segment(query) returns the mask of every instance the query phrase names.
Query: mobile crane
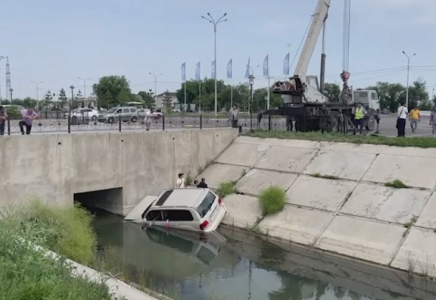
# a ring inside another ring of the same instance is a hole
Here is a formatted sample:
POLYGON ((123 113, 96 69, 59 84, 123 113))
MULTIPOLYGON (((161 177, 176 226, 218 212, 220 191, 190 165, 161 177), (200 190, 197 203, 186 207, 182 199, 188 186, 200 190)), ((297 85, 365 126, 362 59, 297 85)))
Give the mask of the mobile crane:
POLYGON ((315 12, 312 17, 311 23, 293 76, 287 81, 283 81, 275 82, 273 86, 273 93, 283 95, 283 104, 278 109, 265 111, 263 114, 270 115, 283 115, 295 119, 295 129, 298 131, 340 131, 347 132, 355 129, 352 121, 353 115, 355 95, 359 97, 358 101, 367 109, 364 126, 370 131, 374 130, 375 124, 375 119, 378 115, 377 109, 379 109, 378 98, 376 91, 368 90, 359 90, 354 93, 348 85, 350 74, 347 70, 348 66, 348 50, 345 43, 349 43, 349 25, 346 27, 347 18, 349 23, 350 11, 347 12, 347 0, 345 0, 344 21, 344 70, 340 75, 343 82, 343 86, 340 102, 332 102, 324 92, 325 63, 326 59, 324 38, 325 36, 325 25, 328 15, 331 0, 318 0, 315 12), (307 75, 308 67, 322 29, 323 31, 323 40, 321 60, 321 83, 319 84, 317 76, 307 75), (347 33, 348 30, 348 41, 346 41, 347 33))

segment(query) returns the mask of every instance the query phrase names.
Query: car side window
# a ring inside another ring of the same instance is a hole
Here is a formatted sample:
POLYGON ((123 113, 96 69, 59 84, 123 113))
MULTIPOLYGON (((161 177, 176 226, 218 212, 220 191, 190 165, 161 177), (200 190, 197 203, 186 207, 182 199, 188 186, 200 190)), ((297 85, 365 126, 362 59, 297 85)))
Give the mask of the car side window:
POLYGON ((130 112, 133 113, 137 112, 136 111, 136 108, 130 108, 130 112))
POLYGON ((128 108, 124 108, 122 109, 123 113, 129 113, 129 109, 128 108))
POLYGON ((121 109, 119 109, 114 113, 118 114, 121 113, 121 109))
POLYGON ((152 210, 147 213, 146 218, 147 221, 163 221, 161 210, 152 210))
POLYGON ((194 220, 192 215, 190 211, 186 210, 162 210, 163 220, 166 221, 166 220, 173 221, 192 221, 194 220))

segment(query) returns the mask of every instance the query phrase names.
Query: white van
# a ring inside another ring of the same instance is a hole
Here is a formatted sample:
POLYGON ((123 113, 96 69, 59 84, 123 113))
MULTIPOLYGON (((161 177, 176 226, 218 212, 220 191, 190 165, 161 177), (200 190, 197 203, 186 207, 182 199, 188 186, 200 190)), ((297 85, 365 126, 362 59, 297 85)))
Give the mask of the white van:
POLYGON ((218 196, 208 189, 198 188, 181 188, 166 190, 145 210, 142 217, 147 226, 156 226, 179 229, 194 231, 198 231, 209 232, 214 231, 218 227, 227 211, 227 208, 218 196))

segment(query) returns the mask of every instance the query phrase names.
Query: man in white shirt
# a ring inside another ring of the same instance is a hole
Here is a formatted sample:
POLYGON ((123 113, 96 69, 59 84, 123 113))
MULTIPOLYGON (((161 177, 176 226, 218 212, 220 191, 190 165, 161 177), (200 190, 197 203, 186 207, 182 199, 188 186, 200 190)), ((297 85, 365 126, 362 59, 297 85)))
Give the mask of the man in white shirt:
POLYGON ((408 111, 404 104, 400 104, 402 105, 398 108, 397 117, 397 122, 396 126, 398 134, 398 137, 405 137, 405 132, 406 122, 408 111))
POLYGON ((184 188, 185 186, 185 180, 183 176, 185 175, 183 173, 179 173, 178 176, 178 178, 176 182, 176 188, 184 188))

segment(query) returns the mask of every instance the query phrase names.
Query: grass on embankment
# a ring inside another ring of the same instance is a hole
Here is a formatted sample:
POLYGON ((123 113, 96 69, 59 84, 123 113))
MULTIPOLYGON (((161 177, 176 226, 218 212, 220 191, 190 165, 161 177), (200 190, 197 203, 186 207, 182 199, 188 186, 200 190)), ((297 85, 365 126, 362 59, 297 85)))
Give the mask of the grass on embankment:
POLYGON ((262 215, 264 216, 268 215, 275 214, 283 210, 285 203, 286 199, 286 195, 285 190, 279 187, 275 186, 271 186, 260 192, 259 199, 262 210, 262 215))
POLYGON ((46 205, 36 199, 25 205, 18 205, 6 208, 2 207, 0 218, 0 276, 0 299, 42 299, 47 300, 70 299, 81 300, 108 299, 121 299, 111 295, 105 283, 95 283, 88 281, 86 277, 71 278, 72 266, 63 259, 57 260, 46 255, 43 251, 35 249, 34 244, 54 251, 66 257, 85 264, 91 263, 94 259, 96 241, 96 237, 92 230, 90 224, 93 218, 86 211, 75 207, 57 208, 46 205))
POLYGON ((365 144, 382 145, 404 147, 431 148, 436 147, 436 139, 428 137, 398 138, 380 136, 362 135, 346 135, 339 133, 337 133, 306 132, 305 133, 299 132, 273 131, 255 130, 257 131, 248 132, 247 136, 262 138, 292 139, 299 140, 303 140, 331 142, 338 142, 358 144, 365 144))
POLYGON ((224 182, 220 183, 218 188, 217 191, 216 190, 218 196, 223 199, 225 197, 229 195, 237 193, 236 184, 238 182, 234 181, 230 181, 228 182, 224 182))

